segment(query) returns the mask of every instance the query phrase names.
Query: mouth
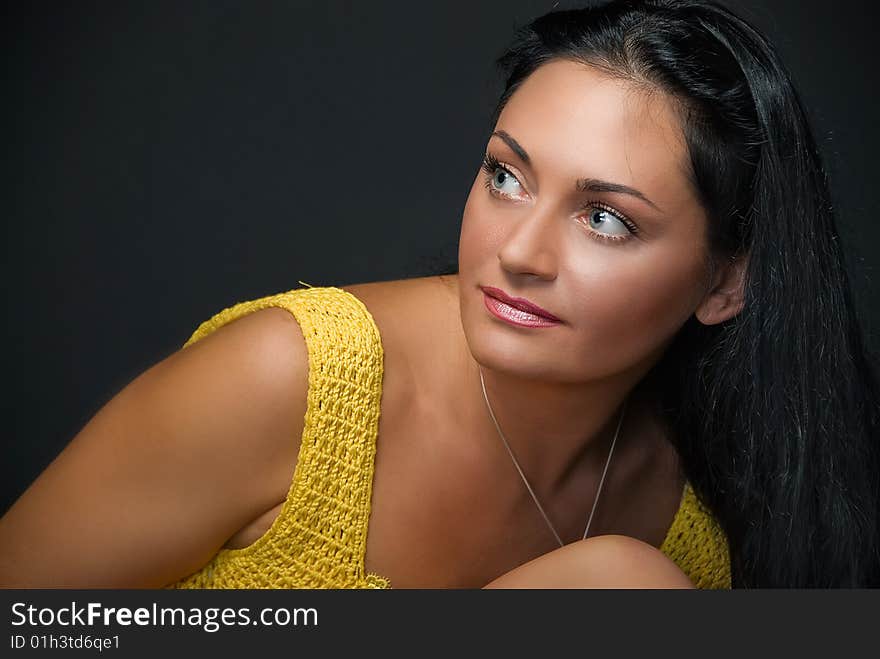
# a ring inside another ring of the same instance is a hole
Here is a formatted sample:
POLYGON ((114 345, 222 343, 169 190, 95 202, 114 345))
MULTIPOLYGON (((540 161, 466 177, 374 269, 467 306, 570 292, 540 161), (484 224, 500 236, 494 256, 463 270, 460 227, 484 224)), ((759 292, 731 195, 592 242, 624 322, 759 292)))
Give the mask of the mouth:
MULTIPOLYGON (((526 314, 518 316, 523 320, 539 319, 545 321, 551 321, 554 323, 562 322, 559 318, 536 304, 524 298, 516 297, 508 295, 500 289, 494 287, 484 286, 480 286, 481 289, 487 297, 495 301, 502 303, 503 308, 496 304, 492 310, 500 309, 504 311, 517 310, 526 314)), ((487 300, 488 304, 492 300, 487 300)))

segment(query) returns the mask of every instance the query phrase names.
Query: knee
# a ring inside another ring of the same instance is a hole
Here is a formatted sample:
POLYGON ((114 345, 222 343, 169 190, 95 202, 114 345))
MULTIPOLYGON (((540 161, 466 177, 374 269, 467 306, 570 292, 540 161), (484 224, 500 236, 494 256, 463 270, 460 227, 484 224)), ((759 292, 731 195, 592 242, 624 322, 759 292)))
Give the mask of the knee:
POLYGON ((590 565, 585 576, 595 584, 587 587, 627 588, 694 588, 695 586, 677 564, 655 547, 635 538, 622 535, 605 535, 582 541, 583 545, 575 550, 581 554, 579 561, 585 565, 588 561, 590 565), (597 541, 590 545, 586 545, 591 539, 597 541))
POLYGON ((656 588, 667 589, 694 588, 693 583, 675 563, 656 548, 637 539, 621 535, 603 535, 575 542, 537 558, 493 580, 486 588, 656 588))

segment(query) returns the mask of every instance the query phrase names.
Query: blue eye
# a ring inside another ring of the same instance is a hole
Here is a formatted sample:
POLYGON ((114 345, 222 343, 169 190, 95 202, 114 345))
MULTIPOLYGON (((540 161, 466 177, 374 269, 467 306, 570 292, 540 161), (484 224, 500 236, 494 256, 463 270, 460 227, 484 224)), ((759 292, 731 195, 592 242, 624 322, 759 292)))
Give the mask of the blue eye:
POLYGON ((482 168, 488 175, 485 182, 487 188, 492 187, 503 195, 511 195, 513 192, 503 190, 503 186, 511 181, 521 187, 521 185, 514 175, 506 168, 491 154, 486 154, 483 159, 482 168))
POLYGON ((619 235, 624 235, 630 231, 621 218, 611 211, 597 204, 597 202, 592 202, 586 205, 590 211, 587 217, 591 227, 604 231, 608 231, 608 223, 615 222, 622 228, 619 235), (596 217, 602 215, 606 216, 599 220, 600 225, 594 227, 593 222, 596 217))
POLYGON ((638 227, 622 214, 599 201, 589 201, 583 205, 581 209, 589 211, 583 222, 587 226, 590 236, 599 240, 609 242, 621 242, 629 239, 639 232, 638 227), (607 233, 609 227, 613 228, 615 222, 623 229, 612 233, 607 233), (599 227, 594 226, 594 221, 599 221, 599 227), (603 219, 595 220, 604 215, 603 219))
POLYGON ((497 188, 501 189, 508 180, 516 181, 515 177, 504 169, 500 169, 492 179, 497 188))
MULTIPOLYGON (((629 239, 639 231, 638 227, 620 212, 598 201, 589 201, 581 206, 581 210, 589 211, 585 219, 579 218, 580 223, 587 226, 587 232, 590 237, 605 242, 621 242, 629 239), (613 228, 614 221, 624 229, 611 233, 606 233, 606 226, 610 221, 613 228), (595 218, 604 215, 604 219, 598 219, 599 227, 595 227, 593 223, 595 218)), ((497 197, 506 198, 516 198, 517 194, 502 189, 504 185, 512 182, 518 186, 522 187, 517 178, 491 153, 486 153, 483 158, 481 169, 487 174, 484 178, 484 185, 490 193, 497 197)))

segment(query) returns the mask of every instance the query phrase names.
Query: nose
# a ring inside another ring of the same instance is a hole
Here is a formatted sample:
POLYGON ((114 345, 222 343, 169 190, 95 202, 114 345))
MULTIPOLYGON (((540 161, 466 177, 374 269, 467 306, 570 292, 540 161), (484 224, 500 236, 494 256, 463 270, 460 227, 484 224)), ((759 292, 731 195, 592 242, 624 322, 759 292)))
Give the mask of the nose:
POLYGON ((516 225, 508 233, 498 249, 498 258, 503 268, 511 273, 535 275, 543 279, 554 279, 558 268, 557 239, 558 223, 554 222, 553 210, 540 210, 533 207, 521 217, 516 225))

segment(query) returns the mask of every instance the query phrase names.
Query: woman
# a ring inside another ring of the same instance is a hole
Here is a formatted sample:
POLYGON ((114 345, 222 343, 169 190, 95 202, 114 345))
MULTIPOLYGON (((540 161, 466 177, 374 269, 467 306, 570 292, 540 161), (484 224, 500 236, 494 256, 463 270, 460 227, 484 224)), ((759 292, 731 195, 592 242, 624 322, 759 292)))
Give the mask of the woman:
POLYGON ((654 0, 547 14, 519 31, 500 63, 508 75, 481 166, 463 213, 457 274, 332 288, 310 286, 234 305, 201 324, 182 350, 145 372, 105 406, 0 521, 0 582, 5 585, 195 587, 779 587, 878 585, 878 402, 876 381, 854 315, 822 166, 800 102, 774 50, 754 28, 713 2, 654 0))

